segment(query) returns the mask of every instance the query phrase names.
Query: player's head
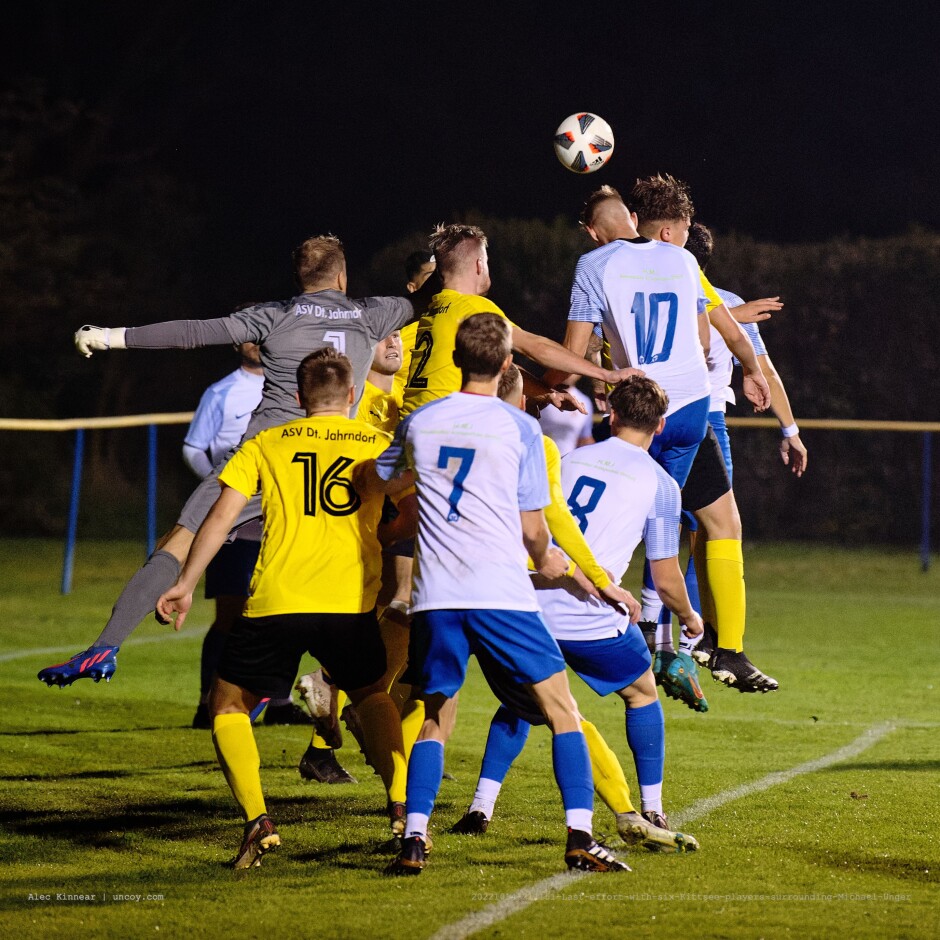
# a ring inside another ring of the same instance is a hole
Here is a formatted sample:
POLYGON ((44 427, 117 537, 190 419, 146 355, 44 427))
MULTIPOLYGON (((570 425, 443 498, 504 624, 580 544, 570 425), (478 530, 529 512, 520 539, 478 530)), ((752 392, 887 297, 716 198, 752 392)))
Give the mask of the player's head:
POLYGON ((523 378, 520 369, 514 364, 510 364, 500 378, 497 390, 497 397, 508 404, 523 409, 525 408, 525 396, 523 390, 523 378))
POLYGON ((608 185, 604 185, 589 196, 585 203, 580 216, 580 224, 594 241, 600 245, 606 244, 618 238, 637 236, 635 225, 636 221, 617 190, 608 185))
POLYGON ((434 256, 438 270, 445 285, 460 283, 463 292, 484 295, 490 288, 486 234, 479 227, 469 224, 458 223, 447 225, 437 225, 430 239, 429 247, 434 256))
POLYGON ((644 375, 633 375, 619 382, 608 395, 608 403, 611 413, 611 430, 614 435, 621 429, 635 430, 645 434, 653 434, 661 430, 668 405, 668 397, 662 388, 655 381, 644 375))
POLYGON ((639 233, 645 237, 684 246, 694 213, 688 185, 670 175, 659 174, 637 180, 627 200, 637 216, 639 233))
POLYGON ((295 249, 292 255, 296 280, 301 290, 305 292, 327 289, 346 290, 346 265, 344 249, 339 239, 331 235, 308 238, 295 249))
POLYGON ((684 247, 694 256, 701 269, 705 271, 711 258, 714 246, 713 236, 708 228, 699 222, 695 222, 690 227, 687 241, 684 247))
POLYGON ((401 367, 403 362, 403 353, 402 340, 400 331, 396 330, 383 339, 377 344, 371 366, 371 370, 385 376, 395 375, 401 367))
POLYGON ((325 411, 336 411, 345 412, 354 401, 353 372, 350 360, 330 345, 315 351, 306 356, 299 365, 297 371, 298 395, 301 406, 310 414, 325 411))
POLYGON ((430 250, 417 250, 408 255, 405 262, 406 288, 409 293, 414 293, 424 284, 427 279, 436 269, 436 264, 434 256, 430 250))
POLYGON ((512 339, 509 321, 504 317, 490 313, 480 313, 469 316, 462 322, 457 330, 453 360, 462 373, 463 385, 470 381, 488 381, 501 374, 511 363, 512 339))

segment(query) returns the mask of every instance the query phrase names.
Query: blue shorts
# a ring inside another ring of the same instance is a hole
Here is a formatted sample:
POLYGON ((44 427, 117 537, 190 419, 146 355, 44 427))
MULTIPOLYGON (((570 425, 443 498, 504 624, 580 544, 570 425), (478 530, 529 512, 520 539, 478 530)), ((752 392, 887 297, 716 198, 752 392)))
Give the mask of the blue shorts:
POLYGON ((440 693, 452 698, 463 684, 470 655, 480 649, 498 663, 514 682, 534 685, 565 669, 565 663, 558 645, 549 632, 539 612, 492 609, 440 609, 417 612, 412 618, 408 668, 405 679, 426 694, 440 693))
POLYGON ((667 417, 664 430, 653 438, 649 453, 681 487, 685 484, 697 450, 700 443, 705 436, 708 425, 708 410, 711 398, 706 397, 697 401, 689 403, 667 417))
POLYGON ((631 623, 627 631, 616 637, 583 641, 559 640, 559 644, 566 662, 577 675, 598 695, 605 696, 631 685, 650 668, 651 658, 646 642, 640 629, 631 623))
POLYGON ((718 441, 727 471, 729 480, 732 480, 732 458, 730 444, 730 440, 727 427, 725 413, 720 411, 716 411, 708 413, 708 421, 718 441))

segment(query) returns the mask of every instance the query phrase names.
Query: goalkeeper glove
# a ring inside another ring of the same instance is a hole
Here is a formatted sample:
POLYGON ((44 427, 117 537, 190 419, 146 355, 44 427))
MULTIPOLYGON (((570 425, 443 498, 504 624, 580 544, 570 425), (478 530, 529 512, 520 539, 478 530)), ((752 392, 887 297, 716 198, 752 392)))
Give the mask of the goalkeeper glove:
POLYGON ((85 358, 90 358, 95 351, 103 351, 111 349, 125 349, 125 328, 104 328, 92 325, 83 325, 74 335, 74 341, 77 349, 85 358))

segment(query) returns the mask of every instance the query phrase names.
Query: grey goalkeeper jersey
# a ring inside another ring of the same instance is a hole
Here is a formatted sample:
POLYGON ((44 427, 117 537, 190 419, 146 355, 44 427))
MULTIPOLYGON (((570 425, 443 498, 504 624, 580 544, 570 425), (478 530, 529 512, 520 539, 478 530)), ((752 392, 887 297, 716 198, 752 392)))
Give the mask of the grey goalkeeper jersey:
POLYGON ((250 342, 260 345, 264 377, 263 396, 250 421, 243 440, 251 438, 260 431, 305 416, 296 399, 296 369, 305 356, 321 347, 332 346, 350 358, 353 367, 357 398, 350 413, 355 414, 378 342, 414 318, 411 301, 398 297, 372 297, 354 300, 334 289, 299 295, 287 303, 275 302, 256 305, 218 319, 171 321, 126 329, 125 338, 127 348, 194 348, 206 346, 250 342))

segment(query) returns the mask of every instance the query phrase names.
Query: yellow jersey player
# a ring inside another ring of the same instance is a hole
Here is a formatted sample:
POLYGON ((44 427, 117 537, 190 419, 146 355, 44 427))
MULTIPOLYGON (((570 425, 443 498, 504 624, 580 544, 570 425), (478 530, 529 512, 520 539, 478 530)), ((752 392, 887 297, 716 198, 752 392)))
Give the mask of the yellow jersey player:
POLYGON ((260 432, 235 453, 220 474, 221 494, 200 526, 177 582, 158 599, 157 610, 168 619, 175 613, 179 630, 191 606, 193 589, 248 500, 260 489, 264 520, 264 539, 243 615, 236 621, 219 663, 210 698, 214 742, 221 767, 246 820, 244 836, 232 867, 245 869, 260 864, 261 856, 281 843, 267 810, 261 785, 260 762, 248 715, 264 696, 279 696, 289 691, 303 654, 308 651, 320 661, 356 705, 369 751, 387 789, 396 764, 404 764, 399 715, 382 682, 387 662, 375 613, 381 566, 378 527, 384 500, 379 496, 361 496, 353 487, 350 474, 357 465, 380 454, 389 442, 384 433, 346 416, 355 398, 351 362, 330 346, 304 357, 297 371, 299 396, 308 417, 260 432))
MULTIPOLYGON (((434 296, 426 312, 420 319, 402 409, 403 419, 424 404, 459 390, 461 381, 460 370, 454 365, 453 358, 457 329, 467 317, 482 313, 491 313, 505 318, 504 312, 485 296, 491 287, 486 235, 479 227, 465 224, 439 226, 429 242, 444 288, 434 296)), ((562 370, 567 374, 574 372, 615 384, 622 377, 619 372, 601 368, 568 351, 558 343, 511 324, 512 349, 542 366, 562 370)))

